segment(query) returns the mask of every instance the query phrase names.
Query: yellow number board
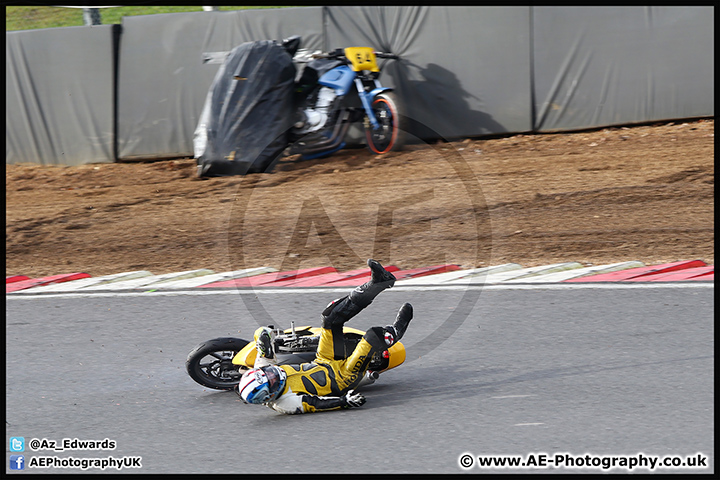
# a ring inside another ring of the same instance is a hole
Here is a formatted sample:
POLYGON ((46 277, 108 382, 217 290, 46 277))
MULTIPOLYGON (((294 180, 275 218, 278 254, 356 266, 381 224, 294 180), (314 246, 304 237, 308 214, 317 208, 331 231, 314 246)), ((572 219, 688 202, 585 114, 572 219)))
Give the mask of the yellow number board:
POLYGON ((376 58, 373 49, 369 47, 349 47, 344 49, 345 55, 352 65, 352 70, 359 71, 368 70, 374 72, 380 72, 376 62, 376 58))

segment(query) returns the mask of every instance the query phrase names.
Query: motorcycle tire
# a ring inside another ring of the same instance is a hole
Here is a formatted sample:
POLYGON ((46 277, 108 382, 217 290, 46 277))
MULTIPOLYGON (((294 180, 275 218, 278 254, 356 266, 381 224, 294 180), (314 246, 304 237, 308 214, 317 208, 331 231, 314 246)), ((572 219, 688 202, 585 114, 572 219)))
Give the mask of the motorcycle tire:
POLYGON ((186 361, 186 369, 190 377, 200 385, 217 390, 232 390, 239 382, 242 375, 247 368, 232 364, 233 357, 250 342, 246 340, 232 337, 223 337, 207 341, 194 348, 189 354, 186 361))
POLYGON ((380 129, 375 129, 367 121, 365 125, 365 129, 367 145, 371 152, 378 154, 382 154, 394 151, 399 151, 402 147, 405 141, 406 128, 404 120, 397 96, 392 92, 384 92, 377 95, 373 100, 371 105, 375 116, 380 124, 380 129))

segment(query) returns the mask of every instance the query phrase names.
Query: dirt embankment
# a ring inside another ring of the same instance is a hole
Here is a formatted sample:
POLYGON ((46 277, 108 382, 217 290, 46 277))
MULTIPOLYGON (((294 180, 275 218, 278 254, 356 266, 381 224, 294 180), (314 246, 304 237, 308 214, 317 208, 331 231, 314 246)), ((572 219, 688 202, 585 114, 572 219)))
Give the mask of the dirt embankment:
POLYGON ((192 159, 139 163, 102 164, 75 166, 6 165, 6 275, 46 276, 60 273, 85 272, 94 276, 144 269, 157 274, 203 268, 220 272, 256 266, 284 269, 331 265, 340 270, 361 268, 369 256, 406 269, 448 262, 471 267, 513 262, 531 266, 566 261, 597 264, 636 260, 651 264, 698 258, 714 264, 714 119, 547 135, 523 135, 409 147, 404 151, 375 157, 365 150, 346 150, 326 159, 300 162, 287 159, 273 173, 199 180, 192 159))

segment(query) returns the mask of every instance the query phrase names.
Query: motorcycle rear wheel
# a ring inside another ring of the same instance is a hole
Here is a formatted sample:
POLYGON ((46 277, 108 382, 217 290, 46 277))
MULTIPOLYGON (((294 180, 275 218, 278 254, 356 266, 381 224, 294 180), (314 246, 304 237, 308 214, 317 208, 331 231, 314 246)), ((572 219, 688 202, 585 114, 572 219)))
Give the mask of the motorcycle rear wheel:
POLYGON ((199 384, 212 389, 221 390, 232 390, 239 382, 243 374, 248 368, 232 364, 233 357, 250 342, 245 340, 232 337, 221 337, 204 342, 193 349, 189 354, 186 361, 186 369, 190 377, 199 384))
POLYGON ((371 152, 378 154, 382 154, 402 149, 405 139, 405 133, 406 129, 397 97, 393 92, 384 92, 377 95, 371 104, 373 112, 377 120, 380 124, 380 128, 374 129, 370 123, 366 122, 365 129, 367 145, 371 152))

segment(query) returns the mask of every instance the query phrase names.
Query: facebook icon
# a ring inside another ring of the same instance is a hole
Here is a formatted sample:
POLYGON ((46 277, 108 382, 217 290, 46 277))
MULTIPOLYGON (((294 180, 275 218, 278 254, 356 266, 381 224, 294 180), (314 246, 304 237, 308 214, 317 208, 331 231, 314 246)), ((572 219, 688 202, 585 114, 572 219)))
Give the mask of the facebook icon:
POLYGON ((24 455, 11 455, 10 458, 9 462, 9 466, 11 470, 24 470, 24 455))

